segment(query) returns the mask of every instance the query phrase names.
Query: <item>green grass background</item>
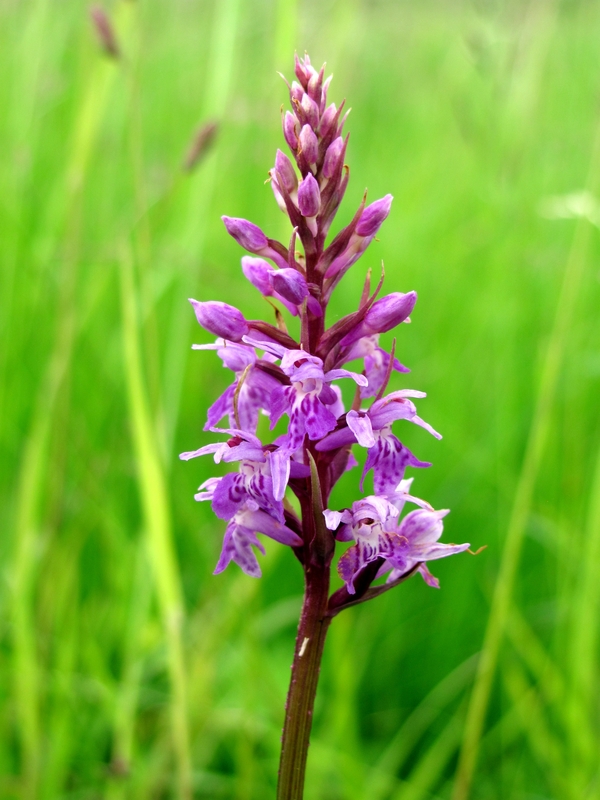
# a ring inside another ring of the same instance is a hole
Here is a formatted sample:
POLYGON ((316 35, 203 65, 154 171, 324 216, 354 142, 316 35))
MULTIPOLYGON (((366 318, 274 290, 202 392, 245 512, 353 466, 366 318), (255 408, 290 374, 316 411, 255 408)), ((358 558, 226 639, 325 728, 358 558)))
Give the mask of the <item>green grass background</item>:
MULTIPOLYGON (((200 798, 257 800, 274 796, 283 707, 302 590, 301 572, 291 553, 269 541, 260 582, 246 577, 235 566, 213 578, 224 526, 192 494, 216 469, 210 458, 182 464, 176 454, 214 439, 201 431, 207 407, 230 380, 214 355, 190 351, 191 343, 209 340, 194 321, 186 298, 226 300, 256 318, 270 309, 241 278, 239 249, 222 228, 220 214, 249 217, 274 237, 290 234, 264 180, 281 140, 279 108, 287 97, 277 69, 290 75, 294 48, 334 71, 331 99, 349 99, 351 185, 339 218, 348 221, 367 186, 371 200, 391 191, 394 208, 377 241, 340 286, 331 318, 353 308, 367 267, 385 262, 388 291, 419 291, 412 324, 400 330, 397 354, 413 371, 393 384, 427 391, 419 412, 445 435, 441 443, 409 424, 397 424, 402 439, 433 468, 417 472, 414 492, 449 509, 445 539, 488 549, 435 564, 442 591, 430 590, 419 578, 335 620, 326 649, 308 766, 307 800, 589 800, 600 797, 598 613, 600 594, 600 270, 597 225, 600 6, 591 2, 395 2, 391 0, 196 0, 110 3, 122 53, 118 62, 104 56, 92 31, 86 2, 4 0, 0 6, 0 305, 1 564, 0 603, 0 799, 5 800, 200 798), (222 122, 215 147, 191 175, 180 168, 194 130, 209 118, 222 122), (583 203, 563 197, 587 189, 583 203)), ((340 507, 358 497, 357 474, 350 474, 335 493, 340 507)))

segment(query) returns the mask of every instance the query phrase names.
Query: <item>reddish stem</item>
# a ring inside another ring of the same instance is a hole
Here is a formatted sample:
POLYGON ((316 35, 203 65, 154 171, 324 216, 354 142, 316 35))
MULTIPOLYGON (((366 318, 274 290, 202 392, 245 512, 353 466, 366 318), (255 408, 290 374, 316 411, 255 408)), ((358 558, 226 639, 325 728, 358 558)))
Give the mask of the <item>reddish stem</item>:
POLYGON ((310 734, 316 693, 324 644, 331 618, 327 616, 327 608, 329 589, 329 564, 323 565, 310 565, 305 572, 305 594, 296 643, 291 679, 287 700, 281 751, 277 800, 302 800, 310 734))

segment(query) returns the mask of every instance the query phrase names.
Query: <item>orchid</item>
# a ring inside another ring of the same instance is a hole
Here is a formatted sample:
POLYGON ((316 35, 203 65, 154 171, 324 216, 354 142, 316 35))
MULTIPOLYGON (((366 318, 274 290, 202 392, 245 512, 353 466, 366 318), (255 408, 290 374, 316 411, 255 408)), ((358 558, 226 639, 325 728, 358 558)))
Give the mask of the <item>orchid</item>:
POLYGON ((208 410, 205 431, 227 437, 180 455, 183 460, 211 454, 216 464, 236 465, 236 470, 206 480, 199 488, 195 500, 210 502, 215 516, 227 523, 215 574, 222 572, 233 560, 249 577, 261 576, 256 551, 264 552, 263 536, 292 548, 305 573, 305 595, 296 646, 284 726, 278 790, 278 800, 299 800, 302 796, 311 718, 325 636, 332 619, 344 609, 372 598, 419 572, 429 586, 438 586, 426 563, 467 550, 469 545, 440 543, 446 510, 436 511, 426 502, 410 494, 411 480, 404 477, 407 469, 431 466, 413 455, 391 428, 404 419, 439 439, 441 435, 418 415, 415 402, 426 395, 410 388, 386 392, 393 375, 410 371, 395 357, 395 339, 390 352, 380 344, 380 336, 409 321, 418 299, 415 291, 395 291, 379 298, 384 278, 373 291, 368 271, 358 309, 327 327, 327 310, 331 295, 347 272, 369 248, 392 208, 391 194, 366 205, 366 195, 350 222, 328 243, 329 229, 343 199, 349 179, 345 158, 348 145, 343 108, 327 101, 330 80, 306 58, 295 60, 295 78, 289 88, 291 107, 282 117, 283 133, 291 158, 278 149, 269 177, 276 202, 291 222, 289 245, 271 238, 252 221, 224 215, 225 229, 246 252, 242 259, 242 274, 276 311, 272 322, 247 319, 239 309, 225 302, 190 300, 200 326, 218 339, 193 348, 215 351, 234 380, 208 410), (352 446, 368 450, 359 489, 373 470, 373 493, 340 510, 328 507, 331 490, 343 473, 357 465, 352 446), (350 542, 336 564, 344 586, 330 594, 330 575, 337 544, 350 542), (354 400, 345 404, 338 381, 354 382, 354 400), (299 319, 299 336, 295 340, 288 331, 285 313, 299 319), (285 431, 259 437, 261 414, 268 418, 270 430, 285 431), (352 371, 345 366, 362 359, 362 373, 352 371), (294 494, 300 506, 300 517, 288 499, 294 494), (402 518, 405 503, 418 506, 402 518), (218 427, 226 417, 229 427, 218 427))

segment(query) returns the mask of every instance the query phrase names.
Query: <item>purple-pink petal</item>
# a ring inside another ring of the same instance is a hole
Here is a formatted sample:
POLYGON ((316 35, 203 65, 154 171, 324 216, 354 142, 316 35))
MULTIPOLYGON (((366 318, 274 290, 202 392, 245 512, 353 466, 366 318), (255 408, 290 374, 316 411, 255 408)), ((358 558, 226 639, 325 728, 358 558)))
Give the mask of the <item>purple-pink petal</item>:
POLYGON ((264 548, 252 531, 231 521, 227 527, 219 560, 213 574, 219 574, 227 567, 232 560, 240 566, 244 573, 252 577, 260 577, 262 573, 260 567, 252 549, 253 544, 264 554, 264 548))
POLYGON ((263 534, 281 543, 296 547, 301 546, 303 542, 301 538, 293 531, 283 524, 274 519, 268 514, 261 510, 244 512, 244 526, 263 534))
POLYGON ((351 410, 346 415, 346 421, 349 428, 354 434, 359 445, 366 448, 372 448, 375 444, 375 440, 371 423, 369 418, 366 414, 360 415, 356 410, 351 410))

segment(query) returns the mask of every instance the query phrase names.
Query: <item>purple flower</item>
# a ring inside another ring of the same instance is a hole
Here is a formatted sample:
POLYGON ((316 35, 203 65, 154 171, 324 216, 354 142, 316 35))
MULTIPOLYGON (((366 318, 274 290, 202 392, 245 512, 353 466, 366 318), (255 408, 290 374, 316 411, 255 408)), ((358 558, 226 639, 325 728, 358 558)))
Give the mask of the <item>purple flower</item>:
POLYGON ((306 119, 311 128, 316 129, 319 122, 319 109, 317 103, 311 98, 309 94, 304 94, 300 103, 306 119))
MULTIPOLYGON (((346 584, 349 593, 354 594, 354 581, 359 572, 369 563, 379 559, 384 559, 379 574, 392 570, 390 580, 394 580, 423 562, 439 559, 468 549, 469 543, 457 545, 438 543, 444 528, 442 520, 449 510, 435 511, 422 502, 403 491, 399 491, 394 498, 394 502, 378 496, 369 496, 352 504, 352 510, 337 512, 326 510, 324 514, 327 526, 335 531, 341 523, 342 527, 335 535, 342 540, 353 540, 354 544, 341 557, 338 564, 338 572, 346 584), (406 501, 414 502, 425 507, 409 513, 398 525, 400 511, 406 501)), ((437 585, 427 569, 418 568, 430 585, 437 585)))
MULTIPOLYGON (((392 292, 377 299, 381 285, 372 297, 368 280, 358 309, 327 327, 325 314, 331 295, 341 278, 365 251, 390 213, 393 196, 388 194, 365 207, 363 201, 350 223, 327 244, 328 233, 348 186, 349 168, 344 164, 348 139, 342 133, 348 112, 326 100, 330 81, 305 58, 295 58, 295 81, 288 85, 291 107, 282 117, 283 135, 294 157, 290 158, 278 149, 269 175, 276 202, 289 219, 293 230, 289 245, 268 237, 260 227, 245 219, 222 216, 227 232, 249 253, 242 258, 242 273, 261 294, 279 303, 269 321, 247 320, 238 309, 226 303, 191 301, 200 325, 220 338, 213 344, 193 346, 197 349, 214 350, 234 376, 233 382, 209 408, 205 430, 227 434, 227 439, 180 455, 184 459, 211 453, 217 463, 236 463, 238 470, 203 483, 195 499, 211 501, 214 514, 228 523, 217 572, 234 559, 250 576, 260 574, 253 547, 262 548, 256 534, 262 533, 294 547, 300 544, 303 523, 283 501, 287 490, 296 494, 306 514, 305 498, 313 496, 316 467, 324 506, 338 478, 357 463, 350 450, 355 443, 368 450, 359 486, 362 492, 366 475, 373 471, 374 495, 355 502, 351 510, 325 512, 328 528, 353 544, 340 560, 339 571, 351 592, 357 575, 369 562, 378 561, 361 579, 361 591, 376 569, 394 579, 417 566, 430 585, 437 585, 424 563, 467 547, 438 544, 444 515, 408 493, 407 467, 427 467, 392 433, 393 422, 405 419, 442 438, 417 412, 413 399, 426 396, 415 390, 392 391, 382 397, 393 374, 409 370, 379 344, 380 335, 409 320, 417 299, 416 292, 392 292), (272 431, 285 417, 287 425, 274 441, 262 443, 256 434, 261 413, 268 417, 272 431), (357 385, 351 409, 346 411, 337 380, 350 377, 357 385), (407 500, 421 507, 399 521, 400 511, 407 500), (344 368, 356 359, 362 360, 363 375, 344 368), (285 311, 300 319, 289 330, 285 311), (370 408, 361 407, 371 397, 370 408)), ((333 544, 318 536, 297 553, 305 566, 319 563, 333 544)))
POLYGON ((323 165, 323 176, 328 179, 332 178, 340 167, 340 162, 343 158, 345 147, 344 141, 342 137, 338 136, 327 149, 323 165))
POLYGON ((284 299, 296 307, 300 305, 309 294, 308 288, 305 279, 302 274, 292 267, 273 271, 271 278, 271 282, 274 290, 284 299))
POLYGON ((356 236, 363 237, 372 237, 376 235, 379 229, 389 214, 393 197, 390 193, 384 197, 371 204, 364 209, 355 230, 356 236))
POLYGON ((230 463, 243 460, 243 459, 260 462, 266 461, 264 449, 259 439, 253 434, 236 428, 226 429, 221 429, 214 427, 212 431, 228 433, 231 437, 224 442, 211 443, 193 451, 187 451, 180 454, 179 459, 186 461, 204 455, 213 454, 215 463, 230 463))
POLYGON ((279 174, 285 188, 291 196, 298 187, 298 180, 296 172, 290 160, 282 151, 278 149, 276 154, 275 165, 275 169, 279 174))
POLYGON ((289 415, 288 447, 292 453, 302 445, 305 434, 312 440, 319 440, 336 427, 337 419, 329 407, 338 404, 338 397, 328 384, 333 380, 343 378, 351 378, 360 386, 367 386, 367 379, 363 376, 344 369, 335 369, 324 373, 322 360, 301 350, 291 350, 275 345, 253 342, 257 346, 264 347, 267 351, 281 358, 281 371, 290 378, 291 386, 287 387, 279 386, 272 396, 271 423, 272 428, 284 413, 289 415))
POLYGON ((299 137, 299 144, 301 153, 308 164, 312 166, 316 164, 318 156, 318 141, 316 135, 308 123, 302 127, 299 137))
POLYGON ((287 261, 270 244, 268 239, 259 227, 245 219, 228 217, 224 215, 222 219, 228 232, 240 246, 252 253, 271 259, 280 266, 287 267, 287 261))
POLYGON ((207 422, 203 430, 212 430, 227 414, 231 428, 236 426, 236 410, 234 402, 237 392, 237 415, 240 426, 245 431, 253 434, 256 430, 259 411, 262 409, 268 412, 270 408, 270 397, 280 383, 274 377, 260 368, 254 348, 243 344, 236 344, 219 339, 214 344, 200 345, 192 345, 195 350, 216 350, 225 367, 235 372, 235 380, 212 405, 207 412, 207 422))
POLYGON ((217 301, 200 302, 190 298, 188 302, 192 304, 198 323, 212 334, 234 342, 239 342, 244 335, 248 333, 249 329, 247 322, 239 310, 229 304, 217 301))
MULTIPOLYGON (((368 386, 361 388, 360 393, 363 399, 376 396, 383 385, 387 375, 391 356, 379 346, 379 334, 375 334, 362 337, 352 345, 344 356, 342 364, 357 359, 364 358, 364 371, 368 381, 368 386)), ((411 372, 408 368, 401 364, 398 359, 394 358, 392 369, 397 372, 404 373, 411 372)))
POLYGON ((350 168, 345 162, 348 137, 343 131, 348 112, 326 100, 331 78, 325 79, 325 65, 317 71, 307 56, 295 59, 295 81, 288 85, 291 109, 282 116, 283 134, 293 158, 277 150, 269 178, 276 202, 291 224, 290 241, 278 242, 249 220, 222 216, 227 231, 247 253, 242 259, 242 274, 269 301, 268 318, 246 320, 240 310, 224 302, 192 302, 199 324, 219 338, 212 344, 194 345, 194 349, 215 350, 234 381, 209 408, 205 429, 226 438, 180 455, 183 460, 211 454, 215 463, 232 464, 231 472, 204 481, 195 495, 196 501, 210 502, 215 516, 227 525, 215 573, 220 573, 234 560, 248 576, 261 576, 255 548, 265 553, 260 534, 292 547, 305 573, 305 598, 298 633, 283 735, 278 794, 282 796, 303 783, 308 736, 296 737, 290 732, 309 729, 315 691, 323 640, 330 619, 350 606, 373 598, 418 570, 430 587, 439 585, 426 563, 468 549, 468 544, 441 544, 445 511, 435 511, 428 503, 410 494, 412 479, 404 478, 407 467, 427 467, 392 433, 393 422, 405 419, 442 438, 417 412, 413 399, 426 396, 420 391, 387 389, 397 372, 409 372, 395 357, 395 342, 390 353, 379 345, 380 335, 409 320, 417 299, 416 292, 392 292, 380 297, 383 279, 372 294, 370 269, 358 304, 332 322, 327 307, 338 282, 367 249, 390 212, 393 197, 389 194, 365 207, 364 198, 349 223, 329 239, 329 232, 349 184, 350 168), (341 510, 329 509, 331 491, 343 474, 358 464, 352 450, 355 443, 368 450, 359 486, 362 494, 366 474, 373 472, 374 493, 341 510), (337 542, 349 543, 336 566, 345 585, 329 595, 330 574, 337 542), (349 377, 356 385, 348 411, 336 381, 349 377), (268 417, 273 435, 258 436, 260 415, 268 417), (360 359, 363 375, 345 368, 360 359), (387 586, 370 587, 380 576, 387 576, 387 586), (418 508, 402 517, 405 503, 413 503, 418 508))
POLYGON ((182 453, 180 457, 184 461, 200 455, 213 454, 216 462, 240 462, 239 472, 227 474, 221 478, 210 478, 200 486, 195 498, 199 501, 210 501, 217 517, 228 521, 221 555, 214 574, 222 572, 232 559, 249 575, 259 577, 261 573, 252 549, 252 544, 265 553, 255 534, 262 533, 284 544, 300 547, 302 539, 285 525, 282 501, 274 497, 270 453, 265 451, 258 437, 237 429, 223 429, 232 437, 225 442, 210 444, 195 451, 182 453))
POLYGON ((261 533, 281 543, 295 547, 302 546, 302 541, 296 533, 263 511, 254 509, 245 504, 233 516, 226 527, 221 554, 213 574, 219 574, 234 560, 247 575, 259 578, 262 573, 251 546, 255 546, 264 554, 264 548, 255 534, 261 533))
POLYGON ((240 246, 254 253, 259 253, 263 250, 268 247, 268 239, 259 227, 245 219, 222 216, 223 221, 229 234, 233 237, 240 246))
POLYGON ((363 376, 344 369, 336 369, 324 372, 322 360, 301 350, 289 350, 277 344, 262 342, 246 337, 245 341, 281 360, 280 369, 292 381, 290 386, 278 385, 271 396, 270 420, 272 429, 283 414, 288 415, 290 420, 287 434, 283 437, 277 457, 278 470, 282 476, 277 482, 275 497, 282 498, 290 466, 289 461, 292 455, 302 446, 305 436, 314 441, 320 440, 336 427, 338 414, 344 409, 340 409, 340 396, 330 385, 331 381, 342 378, 351 378, 360 386, 367 386, 367 379, 363 376))
POLYGON ((320 206, 320 193, 319 186, 313 175, 309 173, 300 183, 298 189, 298 203, 299 209, 304 217, 313 217, 318 214, 320 206))
MULTIPOLYGON (((321 117, 318 133, 322 137, 326 137, 329 133, 335 121, 337 113, 337 109, 335 103, 333 103, 325 109, 321 117)), ((324 177, 330 177, 329 175, 324 177)))
POLYGON ((298 147, 298 135, 300 131, 300 125, 295 115, 291 111, 286 111, 283 122, 283 127, 284 137, 291 150, 295 153, 298 147))
POLYGON ((417 297, 416 292, 412 291, 408 293, 395 292, 377 300, 371 307, 361 322, 340 341, 341 346, 348 346, 356 342, 362 337, 386 332, 407 320, 416 303, 417 297))
MULTIPOLYGON (((275 269, 263 259, 254 257, 244 256, 242 259, 242 270, 245 277, 266 297, 273 297, 283 304, 295 317, 298 314, 297 303, 295 304, 284 297, 281 293, 277 291, 274 282, 274 276, 278 273, 275 269)), ((283 272, 288 272, 287 267, 283 272)), ((305 293, 308 294, 308 288, 305 293)), ((299 272, 299 277, 302 278, 299 272)))
POLYGON ((367 474, 372 468, 374 472, 374 489, 377 494, 386 495, 394 492, 397 485, 403 478, 407 467, 429 467, 429 463, 418 460, 397 438, 392 432, 391 425, 394 420, 406 419, 424 428, 437 438, 442 436, 417 415, 415 405, 407 398, 412 397, 425 397, 424 393, 412 390, 401 390, 390 394, 373 404, 367 412, 348 411, 345 420, 347 427, 342 427, 327 436, 315 445, 318 451, 326 452, 356 442, 367 449, 368 453, 361 481, 361 491, 367 474))

